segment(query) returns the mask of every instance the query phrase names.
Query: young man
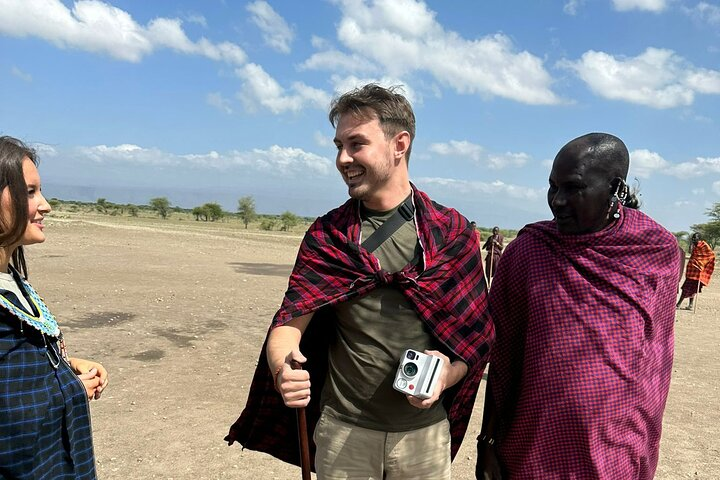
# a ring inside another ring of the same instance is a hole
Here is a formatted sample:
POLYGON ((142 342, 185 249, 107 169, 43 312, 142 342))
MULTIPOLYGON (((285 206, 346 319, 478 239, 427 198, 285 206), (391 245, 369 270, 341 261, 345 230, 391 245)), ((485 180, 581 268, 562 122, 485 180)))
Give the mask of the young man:
POLYGON ((477 478, 484 480, 515 479, 652 480, 657 465, 663 412, 669 389, 673 355, 674 296, 679 272, 679 250, 674 235, 636 209, 639 202, 625 184, 629 163, 628 150, 618 137, 594 132, 565 144, 555 158, 549 178, 548 203, 555 219, 526 225, 506 249, 491 288, 489 307, 497 332, 487 386, 482 430, 478 440, 477 478))
POLYGON ((450 463, 462 440, 494 334, 492 323, 485 316, 486 294, 478 239, 468 221, 454 210, 436 204, 409 182, 408 161, 415 132, 415 118, 409 102, 394 90, 370 84, 334 99, 328 118, 335 127, 336 165, 352 197, 343 205, 320 218, 310 227, 302 244, 282 305, 274 318, 245 409, 226 439, 231 443, 237 440, 249 449, 263 450, 291 463, 298 462, 291 408, 308 407, 308 420, 316 445, 315 465, 319 479, 352 478, 450 478, 450 463), (397 392, 393 387, 396 370, 406 349, 420 350, 440 358, 443 365, 437 386, 430 397, 423 399, 397 392), (385 223, 395 222, 400 214, 406 215, 376 248, 367 246, 385 223), (305 365, 306 370, 293 370, 292 361, 305 365))

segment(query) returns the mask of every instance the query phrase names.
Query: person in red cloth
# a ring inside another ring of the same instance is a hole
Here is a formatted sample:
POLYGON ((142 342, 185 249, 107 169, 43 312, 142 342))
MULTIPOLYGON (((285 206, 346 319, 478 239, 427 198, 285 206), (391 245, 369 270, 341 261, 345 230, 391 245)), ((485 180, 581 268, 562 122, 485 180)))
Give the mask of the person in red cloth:
POLYGON ((328 116, 335 129, 336 165, 352 197, 343 205, 316 220, 305 235, 281 306, 274 318, 260 356, 245 408, 225 439, 231 444, 236 440, 246 448, 266 452, 295 465, 299 459, 294 409, 305 407, 317 479, 342 478, 450 478, 450 464, 463 438, 494 335, 493 325, 486 315, 486 294, 479 242, 468 220, 454 210, 435 203, 409 181, 408 163, 416 120, 409 102, 395 90, 370 84, 334 99, 328 116), (393 390, 394 376, 406 349, 418 350, 440 358, 443 366, 437 385, 429 398, 421 399, 393 390), (371 249, 368 243, 385 231, 385 240, 371 249), (384 227, 398 219, 402 217, 393 232, 384 227), (292 369, 294 361, 303 365, 303 370, 292 369))
POLYGON ((681 303, 686 298, 690 298, 687 310, 692 310, 694 306, 694 302, 696 294, 702 292, 702 288, 708 285, 712 276, 714 270, 715 258, 715 254, 712 248, 708 243, 701 239, 700 234, 696 232, 691 236, 691 255, 686 267, 685 280, 682 285, 680 297, 675 308, 680 308, 681 303))
POLYGON ((628 150, 619 138, 605 133, 591 133, 572 140, 555 157, 549 179, 548 202, 555 219, 526 225, 506 248, 489 295, 489 312, 496 326, 496 340, 491 357, 482 426, 478 441, 477 479, 490 480, 507 479, 651 480, 656 470, 663 414, 670 383, 673 355, 674 301, 680 266, 680 253, 675 236, 636 208, 638 201, 625 184, 629 163, 628 150))

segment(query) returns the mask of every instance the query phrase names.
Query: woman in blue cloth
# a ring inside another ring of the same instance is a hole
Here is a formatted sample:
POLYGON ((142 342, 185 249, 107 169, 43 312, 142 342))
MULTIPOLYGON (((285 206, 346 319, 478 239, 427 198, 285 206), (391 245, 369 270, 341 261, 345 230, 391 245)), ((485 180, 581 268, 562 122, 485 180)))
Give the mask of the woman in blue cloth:
POLYGON ((35 151, 16 139, 0 136, 0 479, 96 479, 89 406, 89 400, 100 396, 107 384, 107 372, 99 363, 66 356, 61 332, 55 319, 39 296, 28 282, 23 247, 45 241, 43 218, 52 209, 42 194, 35 151))

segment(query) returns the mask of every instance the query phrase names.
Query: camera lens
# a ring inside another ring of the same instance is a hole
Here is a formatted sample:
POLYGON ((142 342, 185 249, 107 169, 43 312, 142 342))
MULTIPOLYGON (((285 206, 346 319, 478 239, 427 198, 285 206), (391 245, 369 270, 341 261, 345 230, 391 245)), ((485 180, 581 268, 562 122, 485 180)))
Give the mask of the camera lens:
POLYGON ((418 368, 416 364, 414 363, 406 363, 403 367, 403 372, 406 376, 411 377, 415 376, 418 372, 418 368))

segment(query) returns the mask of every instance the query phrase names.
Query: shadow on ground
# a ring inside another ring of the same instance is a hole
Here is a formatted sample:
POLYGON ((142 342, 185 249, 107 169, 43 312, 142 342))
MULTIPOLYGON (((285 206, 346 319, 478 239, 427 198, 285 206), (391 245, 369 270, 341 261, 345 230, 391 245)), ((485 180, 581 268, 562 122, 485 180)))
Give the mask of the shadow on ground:
POLYGON ((292 270, 293 265, 283 265, 264 263, 254 263, 232 262, 228 264, 238 273, 262 276, 270 276, 289 277, 292 270))

